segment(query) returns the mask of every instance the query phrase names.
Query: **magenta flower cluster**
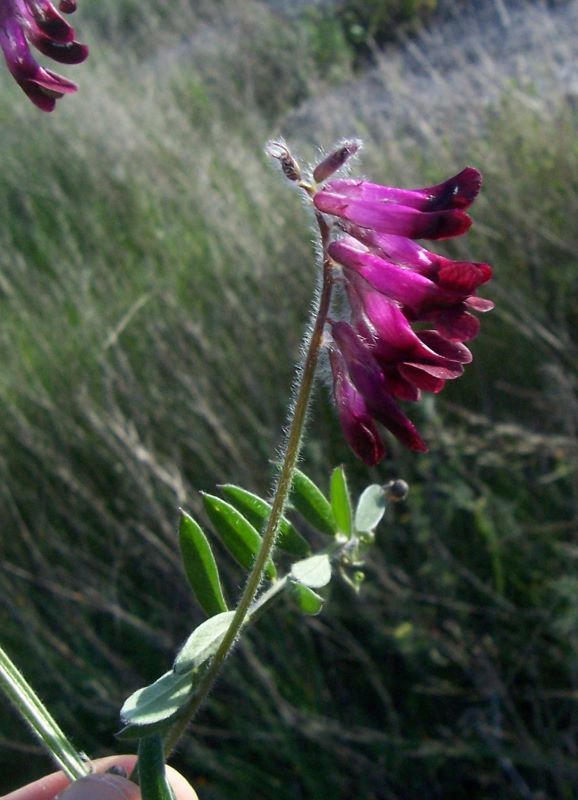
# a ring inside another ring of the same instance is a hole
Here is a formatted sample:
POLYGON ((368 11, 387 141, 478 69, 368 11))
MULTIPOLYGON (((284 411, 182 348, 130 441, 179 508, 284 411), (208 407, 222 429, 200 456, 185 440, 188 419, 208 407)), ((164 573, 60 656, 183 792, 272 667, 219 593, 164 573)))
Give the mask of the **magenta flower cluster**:
MULTIPOLYGON (((39 64, 31 53, 30 44, 34 45, 40 52, 58 62, 68 64, 76 64, 85 60, 89 49, 75 40, 75 31, 48 0, 0 0, 0 45, 3 51, 9 71, 34 104, 44 111, 52 111, 57 99, 76 90, 76 84, 39 64)), ((60 0, 59 9, 66 14, 76 11, 76 0, 60 0)))
POLYGON ((430 251, 413 241, 419 238, 438 240, 459 236, 468 230, 472 222, 466 211, 481 189, 481 174, 471 166, 439 185, 413 190, 397 189, 360 180, 332 180, 315 193, 313 201, 318 211, 338 218, 341 235, 328 245, 328 255, 340 267, 350 310, 350 320, 330 321, 331 339, 329 349, 336 405, 345 437, 357 456, 371 466, 379 462, 386 453, 376 422, 380 423, 410 449, 424 452, 428 447, 397 401, 418 401, 422 391, 440 393, 446 381, 459 377, 473 356, 464 343, 477 335, 480 324, 471 311, 484 312, 493 308, 492 302, 475 296, 476 289, 490 279, 493 272, 488 264, 450 260, 430 251))

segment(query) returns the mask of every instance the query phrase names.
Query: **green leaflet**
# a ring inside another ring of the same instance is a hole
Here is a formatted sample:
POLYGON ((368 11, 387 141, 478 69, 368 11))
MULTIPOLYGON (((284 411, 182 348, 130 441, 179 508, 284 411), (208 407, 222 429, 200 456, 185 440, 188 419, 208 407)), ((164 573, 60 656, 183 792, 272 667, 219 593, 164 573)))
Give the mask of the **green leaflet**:
POLYGON ((333 536, 337 533, 337 526, 331 505, 319 488, 301 470, 296 470, 294 475, 291 496, 291 502, 297 510, 312 526, 323 533, 333 536))
POLYGON ((166 673, 152 684, 133 693, 125 702, 121 710, 121 717, 126 726, 118 735, 121 739, 141 738, 155 732, 162 732, 170 725, 193 694, 204 673, 206 665, 216 652, 222 641, 234 615, 234 611, 228 611, 214 615, 199 625, 188 638, 175 660, 172 671, 166 673))
POLYGON ((364 532, 369 532, 375 530, 382 518, 385 512, 387 504, 386 496, 383 487, 377 484, 372 484, 365 489, 359 499, 355 515, 355 527, 357 531, 364 532))
POLYGON ((179 534, 180 549, 187 578, 197 600, 209 617, 228 610, 223 594, 218 569, 209 541, 196 521, 185 512, 181 511, 179 534))
POLYGON ((178 674, 171 670, 160 677, 152 684, 136 691, 126 700, 121 710, 121 718, 126 727, 117 735, 121 738, 141 738, 144 733, 163 729, 167 727, 193 693, 196 676, 189 674, 178 674))
POLYGON ((331 581, 332 569, 330 560, 328 554, 319 554, 295 563, 291 567, 290 575, 299 582, 311 588, 320 588, 326 585, 331 581))
MULTIPOLYGON (((247 569, 251 567, 261 544, 261 537, 253 525, 232 505, 218 497, 203 493, 203 499, 207 514, 226 548, 239 564, 247 569)), ((265 572, 266 576, 272 581, 276 576, 276 569, 273 563, 269 560, 265 572)))
MULTIPOLYGON (((230 484, 226 484, 219 487, 228 500, 258 529, 262 528, 269 516, 271 509, 271 505, 260 497, 240 487, 230 484)), ((308 556, 311 552, 309 544, 288 519, 283 517, 280 524, 277 546, 289 554, 302 558, 308 556)))
POLYGON ((352 509, 350 496, 343 466, 339 466, 334 469, 332 473, 330 485, 330 497, 332 510, 339 532, 349 538, 352 536, 352 509))
POLYGON ((228 611, 216 615, 206 620, 193 631, 178 654, 173 665, 174 673, 181 674, 197 670, 215 654, 225 635, 234 616, 235 611, 228 611))
POLYGON ((313 616, 319 614, 322 609, 324 603, 324 599, 310 588, 297 581, 291 581, 289 590, 292 598, 303 613, 313 616))

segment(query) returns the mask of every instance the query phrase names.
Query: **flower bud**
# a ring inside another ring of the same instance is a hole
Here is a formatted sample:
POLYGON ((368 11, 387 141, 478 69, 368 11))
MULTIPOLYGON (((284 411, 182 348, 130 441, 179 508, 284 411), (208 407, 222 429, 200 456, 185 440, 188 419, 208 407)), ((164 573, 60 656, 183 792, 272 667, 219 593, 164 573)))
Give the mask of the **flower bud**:
POLYGON ((409 486, 405 480, 397 479, 388 482, 383 487, 387 500, 394 503, 405 500, 409 492, 409 486))
POLYGON ((297 182, 301 179, 301 171, 297 162, 285 144, 280 141, 273 140, 268 143, 265 149, 267 155, 279 161, 282 170, 284 174, 290 181, 297 182))
POLYGON ((342 167, 360 148, 359 140, 345 141, 342 145, 333 151, 315 167, 313 174, 314 180, 320 184, 342 167))

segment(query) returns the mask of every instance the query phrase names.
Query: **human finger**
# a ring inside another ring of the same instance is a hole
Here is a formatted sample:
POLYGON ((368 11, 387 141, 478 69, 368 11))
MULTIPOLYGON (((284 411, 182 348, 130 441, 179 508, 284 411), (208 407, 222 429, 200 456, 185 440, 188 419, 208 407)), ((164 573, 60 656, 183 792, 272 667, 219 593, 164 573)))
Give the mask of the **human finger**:
MULTIPOLYGON (((72 785, 63 773, 59 772, 44 777, 37 781, 4 796, 3 800, 53 800, 72 785)), ((120 756, 111 756, 91 762, 93 774, 105 773, 113 767, 130 774, 136 762, 136 755, 122 755, 120 756)), ((196 793, 182 775, 169 766, 167 770, 167 776, 176 796, 176 800, 198 800, 196 793)), ((108 785, 99 781, 77 787, 81 793, 78 797, 83 797, 83 792, 90 790, 86 800, 92 800, 92 792, 100 793, 103 800, 116 800, 114 794, 110 794, 111 786, 118 790, 118 782, 114 781, 108 785)), ((128 796, 125 800, 131 800, 128 796)))

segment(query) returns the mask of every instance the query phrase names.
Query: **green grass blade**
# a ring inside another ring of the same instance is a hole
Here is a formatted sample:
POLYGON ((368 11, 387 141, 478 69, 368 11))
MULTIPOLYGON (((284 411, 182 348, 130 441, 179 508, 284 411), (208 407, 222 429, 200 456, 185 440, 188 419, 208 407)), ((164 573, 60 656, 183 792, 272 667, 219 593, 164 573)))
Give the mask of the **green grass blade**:
POLYGON ((88 774, 88 769, 82 757, 75 749, 24 677, 4 650, 0 646, 0 688, 42 744, 67 776, 72 780, 80 778, 88 774))

